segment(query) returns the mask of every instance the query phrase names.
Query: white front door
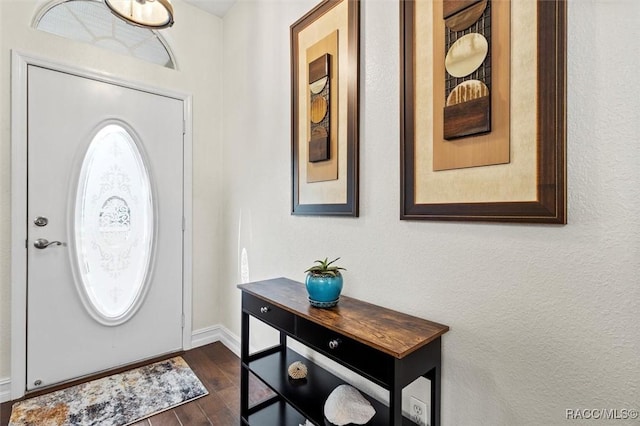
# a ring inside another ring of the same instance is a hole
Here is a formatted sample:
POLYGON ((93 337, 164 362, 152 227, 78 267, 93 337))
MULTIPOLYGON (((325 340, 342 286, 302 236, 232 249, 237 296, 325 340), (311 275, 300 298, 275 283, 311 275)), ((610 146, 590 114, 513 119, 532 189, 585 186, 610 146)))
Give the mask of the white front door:
POLYGON ((183 101, 48 69, 28 65, 28 165, 27 270, 27 390, 46 386, 182 349, 183 184, 183 101))

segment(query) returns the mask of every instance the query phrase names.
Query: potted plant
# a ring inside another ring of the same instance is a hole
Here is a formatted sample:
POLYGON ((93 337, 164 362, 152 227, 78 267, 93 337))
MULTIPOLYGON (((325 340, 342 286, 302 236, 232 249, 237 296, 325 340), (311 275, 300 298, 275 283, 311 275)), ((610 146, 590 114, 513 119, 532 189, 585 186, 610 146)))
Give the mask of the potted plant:
POLYGON ((326 258, 323 260, 316 260, 314 265, 309 268, 305 271, 307 274, 305 282, 309 298, 310 304, 315 307, 326 308, 332 307, 337 305, 343 285, 343 278, 340 271, 346 269, 333 264, 340 259, 339 257, 331 261, 326 258))

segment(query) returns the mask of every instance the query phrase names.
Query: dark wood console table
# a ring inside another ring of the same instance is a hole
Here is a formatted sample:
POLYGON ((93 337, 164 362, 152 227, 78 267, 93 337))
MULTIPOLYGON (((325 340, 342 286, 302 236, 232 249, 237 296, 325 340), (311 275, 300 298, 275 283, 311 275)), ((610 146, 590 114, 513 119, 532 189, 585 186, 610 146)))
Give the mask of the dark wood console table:
POLYGON ((368 424, 379 426, 413 425, 409 419, 403 417, 401 403, 402 389, 422 375, 431 381, 431 425, 440 426, 441 346, 441 337, 450 327, 370 304, 342 295, 338 306, 330 309, 319 309, 310 306, 304 284, 283 278, 238 285, 242 292, 241 391, 241 424, 256 426, 298 426, 308 419, 316 425, 325 425, 324 403, 331 392, 344 381, 287 347, 287 336, 324 355, 389 391, 388 405, 379 402, 362 392, 375 408, 376 414, 368 424), (251 315, 280 331, 280 343, 274 347, 252 354, 249 350, 249 321, 251 315), (249 407, 248 391, 250 371, 275 391, 276 396, 253 407, 249 407), (292 362, 301 360, 308 366, 308 379, 302 384, 288 380, 287 368, 292 362))

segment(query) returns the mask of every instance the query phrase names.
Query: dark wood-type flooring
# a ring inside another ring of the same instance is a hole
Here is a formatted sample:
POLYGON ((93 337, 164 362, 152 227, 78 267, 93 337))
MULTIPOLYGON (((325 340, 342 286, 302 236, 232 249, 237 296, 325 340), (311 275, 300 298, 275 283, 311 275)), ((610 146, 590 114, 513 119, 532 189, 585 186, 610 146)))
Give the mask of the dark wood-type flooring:
MULTIPOLYGON (((204 426, 208 425, 223 426, 231 425, 236 426, 240 424, 240 361, 238 357, 221 343, 217 342, 185 352, 182 356, 203 383, 209 392, 207 396, 136 423, 132 426, 204 426)), ((253 376, 250 381, 250 405, 260 402, 271 395, 271 391, 253 376)), ((12 402, 7 402, 0 405, 0 426, 7 426, 9 421, 12 402)))

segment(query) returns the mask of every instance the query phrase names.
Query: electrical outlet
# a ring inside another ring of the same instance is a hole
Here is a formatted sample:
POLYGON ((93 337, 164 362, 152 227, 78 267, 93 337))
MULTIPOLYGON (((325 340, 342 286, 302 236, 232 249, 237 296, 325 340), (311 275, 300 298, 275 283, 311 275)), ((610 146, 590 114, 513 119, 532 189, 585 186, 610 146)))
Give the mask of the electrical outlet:
POLYGON ((427 414, 427 407, 425 403, 412 396, 410 399, 410 417, 411 421, 412 421, 418 425, 423 426, 428 426, 427 419, 428 418, 427 414))

